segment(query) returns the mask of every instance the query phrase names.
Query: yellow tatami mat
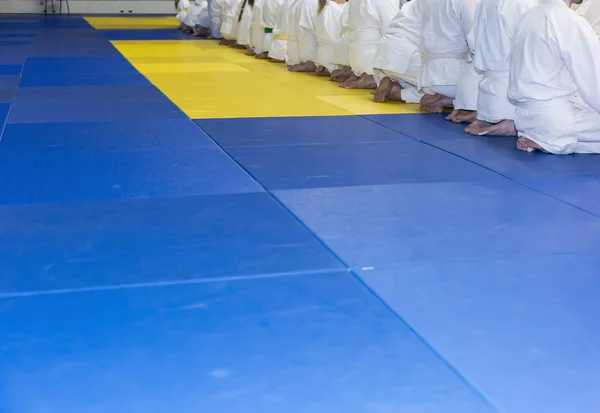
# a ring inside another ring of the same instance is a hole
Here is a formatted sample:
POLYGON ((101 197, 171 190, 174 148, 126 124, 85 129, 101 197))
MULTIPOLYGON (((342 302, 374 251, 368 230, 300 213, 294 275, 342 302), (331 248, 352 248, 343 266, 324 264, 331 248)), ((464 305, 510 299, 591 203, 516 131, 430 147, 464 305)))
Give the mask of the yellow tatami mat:
POLYGON ((154 29, 167 28, 171 29, 176 27, 180 24, 174 16, 140 17, 122 16, 124 17, 85 17, 85 20, 93 27, 97 29, 154 29))
POLYGON ((312 116, 368 114, 386 114, 419 113, 418 106, 393 102, 381 104, 374 103, 369 90, 346 90, 325 78, 310 74, 288 72, 284 64, 275 64, 245 56, 243 51, 222 46, 212 41, 175 41, 114 41, 114 46, 144 75, 191 118, 234 118, 257 117, 312 116))

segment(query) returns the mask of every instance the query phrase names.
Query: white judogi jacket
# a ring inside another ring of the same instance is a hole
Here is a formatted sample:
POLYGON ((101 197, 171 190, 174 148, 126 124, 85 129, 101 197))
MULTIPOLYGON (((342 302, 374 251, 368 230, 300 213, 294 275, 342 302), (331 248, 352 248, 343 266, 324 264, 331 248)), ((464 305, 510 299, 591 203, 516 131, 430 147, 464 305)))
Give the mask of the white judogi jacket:
POLYGON ((318 0, 302 0, 296 10, 298 26, 297 25, 298 48, 299 59, 302 63, 310 61, 315 62, 317 59, 318 43, 316 35, 316 31, 318 15, 318 0))
POLYGON ((206 0, 193 0, 190 5, 189 11, 183 22, 186 26, 194 28, 195 27, 199 27, 210 28, 210 20, 208 12, 208 4, 206 0))
POLYGON ((286 63, 289 65, 294 65, 300 63, 298 44, 298 15, 297 10, 301 3, 307 0, 292 0, 287 10, 286 28, 287 44, 287 50, 286 63))
POLYGON ((246 46, 251 45, 251 25, 253 17, 253 9, 251 5, 246 1, 246 3, 243 10, 242 17, 239 23, 237 38, 237 44, 246 46))
MULTIPOLYGON (((266 51, 271 52, 271 50, 274 38, 274 33, 279 12, 283 0, 263 0, 261 20, 261 24, 264 28, 264 39, 263 50, 266 51)), ((284 60, 284 57, 280 59, 280 60, 284 60)))
POLYGON ((264 0, 254 0, 251 27, 251 44, 255 53, 258 54, 262 53, 264 51, 265 35, 265 27, 262 23, 262 11, 264 0))
POLYGON ((349 63, 355 75, 359 76, 364 73, 374 75, 373 62, 380 41, 387 29, 391 20, 396 16, 400 9, 400 0, 352 0, 349 5, 348 24, 350 28, 349 37, 349 63))
POLYGON ((238 20, 241 7, 243 0, 225 0, 224 7, 223 6, 221 33, 223 37, 229 40, 236 40, 239 26, 238 20))
POLYGON ((428 88, 436 86, 458 86, 462 67, 469 61, 470 49, 466 38, 472 29, 476 4, 476 0, 423 0, 423 22, 420 46, 423 62, 419 83, 420 88, 428 88))
POLYGON ((211 34, 214 38, 218 39, 222 37, 221 32, 222 19, 222 15, 224 4, 224 0, 209 0, 208 5, 208 9, 210 21, 210 26, 211 34))
POLYGON ((520 136, 525 136, 534 141, 551 153, 564 154, 577 152, 584 153, 600 153, 600 76, 600 41, 587 21, 568 8, 562 0, 541 0, 540 4, 529 11, 523 16, 517 28, 510 58, 510 76, 508 97, 516 106, 515 126, 520 136))
POLYGON ((347 3, 344 8, 341 17, 340 27, 341 27, 340 33, 339 37, 335 41, 332 50, 332 63, 333 63, 339 66, 350 66, 348 53, 349 43, 349 34, 350 30, 349 23, 349 13, 350 5, 347 3))
POLYGON ((278 60, 285 60, 287 51, 286 23, 287 21, 287 11, 291 2, 290 0, 267 0, 263 12, 263 18, 267 27, 273 28, 272 38, 267 35, 266 34, 265 43, 272 39, 269 49, 269 57, 278 60), (266 13, 268 17, 264 17, 266 13))
POLYGON ((178 20, 180 23, 184 23, 186 17, 188 13, 190 6, 190 1, 188 0, 180 0, 178 4, 177 12, 178 10, 178 12, 176 16, 178 20))
POLYGON ((577 13, 585 18, 590 24, 597 35, 600 36, 600 0, 587 0, 577 9, 577 13))
POLYGON ((346 4, 341 5, 331 0, 326 3, 324 9, 319 13, 317 22, 316 33, 318 43, 317 64, 326 68, 331 72, 339 67, 333 63, 333 45, 339 37, 341 33, 341 17, 346 4))
POLYGON ((509 61, 513 40, 517 25, 524 14, 538 4, 538 0, 481 0, 476 9, 474 27, 475 46, 473 60, 476 69, 483 74, 479 86, 479 92, 477 104, 478 119, 493 123, 507 119, 514 120, 515 108, 508 100, 507 94, 509 78, 509 61))

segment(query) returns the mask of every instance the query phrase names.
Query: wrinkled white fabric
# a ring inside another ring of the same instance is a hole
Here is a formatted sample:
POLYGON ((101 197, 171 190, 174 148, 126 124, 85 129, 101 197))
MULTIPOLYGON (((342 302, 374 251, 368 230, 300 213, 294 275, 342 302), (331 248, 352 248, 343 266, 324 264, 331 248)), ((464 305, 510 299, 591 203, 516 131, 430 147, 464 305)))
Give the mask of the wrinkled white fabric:
POLYGON ((350 28, 348 23, 349 15, 349 5, 347 2, 343 9, 341 17, 340 28, 341 26, 340 34, 333 44, 332 51, 332 63, 333 63, 339 66, 350 66, 348 53, 349 37, 348 39, 350 28))
POLYGON ((298 17, 297 9, 304 0, 292 0, 287 10, 286 21, 287 50, 286 61, 287 65, 294 65, 300 63, 298 44, 298 36, 297 32, 298 26, 297 16, 298 17))
POLYGON ((262 14, 263 0, 254 0, 254 3, 252 7, 253 13, 252 12, 251 33, 251 44, 255 53, 258 54, 262 53, 264 51, 265 35, 264 31, 265 27, 262 23, 262 14))
POLYGON ((236 40, 239 26, 238 18, 240 13, 243 0, 225 0, 222 17, 223 22, 221 28, 221 33, 223 37, 229 40, 236 40))
POLYGON ((279 60, 284 60, 285 56, 285 49, 282 49, 280 43, 273 44, 277 22, 283 0, 263 0, 262 14, 261 23, 265 29, 263 49, 264 51, 268 51, 271 58, 275 58, 279 60), (273 47, 275 48, 274 55, 278 55, 280 57, 275 57, 271 56, 273 47), (278 46, 280 50, 276 50, 278 46), (269 34, 268 30, 272 31, 269 34))
POLYGON ((272 41, 269 50, 269 57, 273 59, 282 60, 286 60, 287 48, 287 44, 286 27, 288 11, 291 4, 291 0, 270 0, 273 7, 268 9, 269 19, 273 22, 274 26, 273 25, 272 41))
POLYGON ((298 23, 297 29, 298 45, 298 53, 300 62, 315 62, 317 58, 318 44, 316 34, 316 30, 318 15, 318 0, 302 0, 297 8, 297 15, 296 19, 298 23))
POLYGON ((223 8, 224 4, 224 0, 209 0, 208 5, 208 9, 210 20, 210 26, 211 34, 214 38, 218 39, 222 37, 221 33, 222 17, 223 8))
POLYGON ((373 62, 374 68, 384 73, 393 80, 401 84, 403 88, 402 99, 409 103, 419 103, 414 101, 417 96, 419 101, 423 94, 416 89, 421 69, 421 55, 418 44, 420 39, 423 10, 423 0, 413 0, 403 6, 399 12, 391 21, 386 32, 380 42, 373 62))
POLYGON ((577 9, 577 13, 583 17, 589 22, 597 36, 600 36, 600 0, 587 0, 577 9))
POLYGON ((476 9, 473 29, 475 42, 473 61, 476 69, 483 74, 478 89, 477 118, 492 123, 496 123, 506 119, 514 120, 515 108, 508 100, 507 95, 509 76, 509 60, 516 28, 522 16, 529 10, 538 4, 538 0, 481 0, 476 9))
POLYGON ((348 24, 350 29, 348 37, 349 39, 349 63, 355 75, 359 76, 364 73, 372 75, 374 72, 373 63, 380 40, 386 31, 390 22, 398 13, 400 8, 400 4, 399 0, 352 0, 349 5, 348 24))
POLYGON ((341 17, 344 9, 344 5, 339 5, 334 1, 328 0, 323 9, 318 15, 316 34, 318 42, 318 46, 317 59, 316 63, 326 68, 331 72, 339 67, 333 61, 333 46, 335 42, 339 37, 341 33, 341 17))
POLYGON ((243 11, 241 20, 239 22, 238 32, 237 39, 237 44, 245 46, 251 45, 251 24, 253 16, 253 10, 251 5, 246 2, 243 11))
POLYGON ((467 38, 472 29, 476 0, 423 0, 423 19, 422 34, 420 40, 420 48, 422 55, 423 64, 419 80, 419 88, 426 88, 430 91, 437 90, 453 90, 458 85, 462 72, 465 68, 463 63, 469 61, 470 50, 467 38))
POLYGON ((529 11, 523 16, 517 28, 510 58, 510 72, 508 97, 516 105, 515 124, 518 134, 534 141, 549 152, 557 154, 580 153, 600 153, 600 67, 600 41, 587 21, 570 9, 560 0, 541 0, 540 4, 529 11))
POLYGON ((210 28, 210 20, 208 12, 208 4, 206 0, 193 0, 190 5, 189 11, 183 23, 187 26, 192 28, 197 27, 210 28))
POLYGON ((178 12, 176 16, 178 20, 180 23, 184 23, 186 17, 188 13, 190 6, 190 1, 188 0, 181 0, 178 2, 178 6, 177 10, 178 12))

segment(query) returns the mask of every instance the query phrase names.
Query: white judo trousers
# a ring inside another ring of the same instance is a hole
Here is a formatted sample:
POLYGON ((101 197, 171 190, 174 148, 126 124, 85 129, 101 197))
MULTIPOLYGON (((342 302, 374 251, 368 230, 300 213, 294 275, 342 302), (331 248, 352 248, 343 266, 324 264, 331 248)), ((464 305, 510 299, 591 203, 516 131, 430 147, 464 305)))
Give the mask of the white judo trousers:
POLYGON ((221 34, 222 16, 224 4, 224 0, 208 0, 208 9, 210 21, 210 28, 212 37, 219 39, 223 36, 221 34))
POLYGON ((238 29, 239 27, 239 23, 238 19, 242 4, 243 4, 243 0, 225 0, 222 17, 221 33, 224 38, 228 40, 237 40, 238 29))
POLYGON ((344 7, 342 12, 340 24, 340 34, 337 39, 335 39, 332 49, 332 63, 339 66, 350 67, 348 52, 349 44, 349 34, 350 30, 349 23, 349 4, 347 3, 344 7))
POLYGON ((318 43, 317 64, 324 67, 330 72, 336 70, 339 66, 333 62, 333 48, 336 41, 339 37, 341 33, 341 19, 343 11, 346 5, 341 5, 332 0, 328 0, 323 9, 318 15, 316 34, 318 43))
MULTIPOLYGON (((349 34, 349 63, 355 75, 359 76, 365 73, 370 75, 374 74, 373 63, 377 50, 380 41, 387 29, 391 20, 400 10, 400 0, 353 0, 349 4, 348 24, 350 29, 349 34)), ((403 4, 405 0, 401 0, 403 4)))
POLYGON ((251 24, 253 15, 253 11, 252 7, 246 0, 242 12, 241 20, 239 20, 239 24, 237 38, 237 43, 240 45, 247 46, 251 45, 251 24))
POLYGON ((298 55, 300 62, 317 62, 318 42, 316 35, 316 31, 318 15, 318 0, 302 0, 296 10, 297 15, 296 19, 298 23, 297 29, 298 47, 298 55))
POLYGON ((282 19, 282 22, 278 22, 280 15, 284 13, 282 9, 283 0, 264 0, 262 11, 262 22, 265 28, 264 50, 269 52, 268 56, 273 59, 280 60, 285 60, 286 46, 286 40, 284 40, 285 32, 285 26, 280 29, 279 24, 284 23, 285 19, 282 19))
POLYGON ((179 0, 177 10, 178 12, 176 16, 179 22, 183 24, 188 13, 190 6, 190 1, 188 0, 179 0))
POLYGON ((262 23, 262 8, 265 0, 254 0, 254 3, 252 7, 251 36, 251 45, 255 53, 258 54, 262 53, 264 51, 265 35, 265 27, 262 23))
POLYGON ((477 119, 492 123, 497 123, 503 120, 514 120, 515 114, 515 106, 510 103, 507 96, 509 77, 509 61, 512 48, 512 43, 518 23, 523 15, 538 4, 538 0, 481 0, 475 10, 474 33, 475 45, 473 61, 475 67, 482 75, 478 88, 477 109, 477 119))
POLYGON ((287 65, 295 65, 300 63, 298 44, 298 37, 297 33, 298 23, 297 17, 298 17, 297 9, 304 0, 292 0, 289 5, 286 11, 286 30, 287 44, 286 61, 287 65))
POLYGON ((382 77, 388 77, 393 81, 399 83, 402 88, 401 95, 402 100, 408 103, 419 103, 423 93, 418 90, 417 86, 422 64, 419 47, 423 10, 423 0, 412 0, 404 5, 390 23, 387 31, 380 41, 374 61, 375 76, 378 86, 382 77))
MULTIPOLYGON (((457 87, 461 78, 472 75, 473 71, 470 61, 470 50, 467 38, 472 29, 475 9, 476 0, 423 0, 423 24, 419 47, 422 55, 422 69, 419 78, 419 88, 429 95, 438 93, 453 99, 457 98, 457 87)), ((471 97, 471 102, 457 102, 462 106, 476 106, 476 98, 471 97)), ((477 91, 477 81, 472 87, 477 91)), ((466 81, 462 86, 468 86, 466 81)), ((468 97, 462 99, 468 101, 468 97)))
POLYGON ((206 0, 195 0, 191 2, 189 10, 184 20, 183 24, 189 27, 193 28, 197 27, 210 28, 210 20, 208 12, 208 4, 206 0))
POLYGON ((508 97, 516 105, 515 124, 518 134, 535 142, 548 152, 556 154, 585 153, 600 153, 600 41, 587 21, 568 8, 562 0, 541 0, 539 5, 527 12, 518 24, 510 58, 510 72, 508 97))
POLYGON ((577 13, 586 19, 590 24, 597 36, 600 36, 600 0, 587 0, 577 9, 577 13))

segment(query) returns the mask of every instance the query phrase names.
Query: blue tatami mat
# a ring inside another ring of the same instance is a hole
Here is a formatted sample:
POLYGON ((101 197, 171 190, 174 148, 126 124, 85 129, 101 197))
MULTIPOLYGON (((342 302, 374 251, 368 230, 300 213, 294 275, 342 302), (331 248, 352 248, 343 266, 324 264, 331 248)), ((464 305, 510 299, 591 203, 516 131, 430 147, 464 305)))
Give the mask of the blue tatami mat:
MULTIPOLYGON (((597 327, 597 317, 600 312, 600 303, 597 298, 600 285, 600 259, 597 255, 564 255, 524 256, 482 261, 428 263, 360 272, 360 276, 435 348, 484 393, 502 412, 519 413, 536 413, 599 412, 598 384, 600 380, 600 354, 598 350, 600 331, 597 327)), ((534 240, 523 240, 525 244, 534 240)))
POLYGON ((260 186, 226 155, 217 149, 195 148, 181 148, 168 151, 154 150, 150 151, 52 152, 29 153, 17 155, 0 152, 0 203, 64 202, 71 201, 128 198, 184 196, 254 192, 262 191, 260 186))
POLYGON ((0 300, 0 333, 5 344, 0 359, 6 384, 2 389, 0 410, 5 413, 36 412, 41 403, 49 411, 126 413, 148 411, 155 413, 196 412, 201 405, 201 411, 227 413, 251 412, 272 413, 363 413, 382 412, 405 413, 498 413, 467 385, 402 323, 347 273, 297 276, 156 288, 127 289, 0 300))
POLYGON ((94 73, 88 74, 84 73, 68 74, 50 72, 45 74, 32 74, 22 78, 21 87, 37 87, 60 86, 106 86, 129 85, 150 85, 150 83, 142 74, 133 72, 129 73, 118 73, 114 74, 110 73, 103 74, 99 73, 95 74, 94 73))
POLYGON ((0 87, 14 87, 19 86, 21 80, 21 76, 19 75, 0 75, 0 87))
POLYGON ((7 103, 2 103, 1 99, 0 102, 0 133, 1 133, 3 129, 10 110, 11 105, 7 103))
POLYGON ((443 149, 517 180, 549 176, 562 176, 600 173, 600 163, 596 156, 590 155, 555 156, 541 153, 526 153, 515 149, 516 137, 475 137, 463 132, 467 124, 456 124, 445 120, 445 115, 418 114, 397 116, 393 115, 372 115, 367 118, 419 140, 443 149))
POLYGON ((126 85, 112 86, 108 85, 84 86, 70 86, 30 87, 20 88, 17 99, 18 101, 29 100, 45 101, 66 100, 105 100, 103 99, 127 100, 165 99, 164 95, 153 85, 148 84, 143 84, 139 85, 126 85))
POLYGON ((487 182, 461 182, 393 185, 277 191, 276 196, 338 255, 352 267, 374 266, 430 260, 453 260, 556 253, 600 251, 600 220, 589 214, 513 182, 507 180, 487 182))
POLYGON ((295 272, 342 270, 343 266, 326 248, 268 195, 263 193, 195 197, 136 199, 58 204, 0 206, 0 245, 3 252, 0 256, 0 293, 55 290, 141 283, 175 282, 184 280, 256 276, 295 272))
POLYGON ((89 75, 93 74, 100 75, 131 74, 139 75, 138 73, 130 63, 121 57, 79 57, 75 58, 69 57, 54 58, 47 57, 43 58, 29 58, 26 63, 23 70, 23 76, 26 77, 50 73, 54 74, 59 73, 67 76, 73 74, 85 74, 89 75))
POLYGON ((147 119, 149 120, 113 122, 32 123, 24 124, 12 124, 8 125, 0 143, 0 152, 7 154, 25 154, 29 152, 40 152, 53 153, 61 157, 65 151, 126 151, 149 150, 168 150, 178 148, 193 148, 218 149, 217 145, 189 119, 147 119))
POLYGON ((533 179, 524 181, 525 184, 556 198, 568 203, 574 205, 600 217, 600 175, 587 175, 585 176, 575 176, 533 179))
POLYGON ((4 64, 0 64, 0 75, 20 75, 23 67, 22 65, 4 64))
POLYGON ((0 86, 0 103, 9 103, 13 101, 16 97, 18 90, 19 89, 15 86, 11 87, 4 87, 0 86))

